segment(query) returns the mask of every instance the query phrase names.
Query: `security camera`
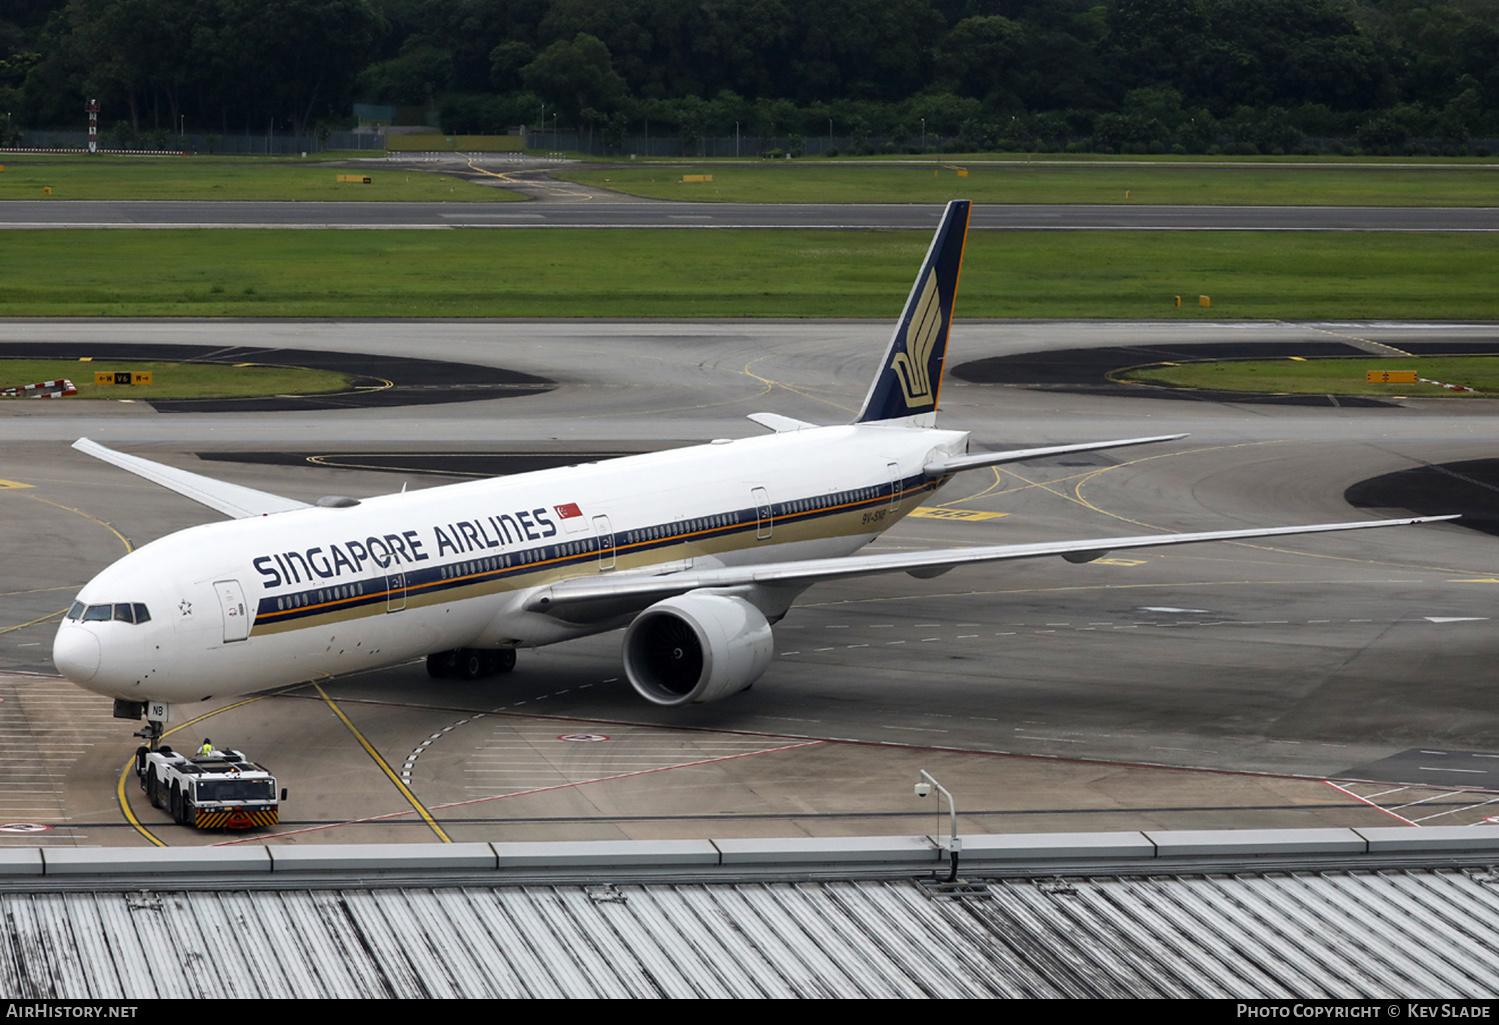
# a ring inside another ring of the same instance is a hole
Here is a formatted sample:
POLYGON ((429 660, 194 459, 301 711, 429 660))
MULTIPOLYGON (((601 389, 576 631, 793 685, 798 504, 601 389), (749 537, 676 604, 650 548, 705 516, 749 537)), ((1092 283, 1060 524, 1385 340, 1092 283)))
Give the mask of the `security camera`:
POLYGON ((920 782, 914 785, 915 796, 922 798, 929 796, 933 788, 931 784, 926 782, 920 782))

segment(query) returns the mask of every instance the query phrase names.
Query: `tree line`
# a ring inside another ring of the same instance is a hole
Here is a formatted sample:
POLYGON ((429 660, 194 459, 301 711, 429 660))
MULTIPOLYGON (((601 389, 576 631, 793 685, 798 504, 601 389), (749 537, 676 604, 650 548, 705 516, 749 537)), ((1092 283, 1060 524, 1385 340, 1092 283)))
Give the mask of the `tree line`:
POLYGON ((1474 140, 1499 136, 1499 0, 938 0, 9 0, 0 10, 0 99, 8 129, 79 127, 85 98, 99 98, 102 125, 130 131, 281 132, 304 135, 349 124, 354 101, 433 109, 447 133, 496 133, 517 125, 594 131, 608 141, 642 130, 692 140, 734 133, 787 140, 823 134, 909 148, 920 140, 957 149, 1068 148, 1118 152, 1293 151, 1330 137, 1353 141, 1367 151, 1396 152, 1422 145, 1460 153, 1474 140))

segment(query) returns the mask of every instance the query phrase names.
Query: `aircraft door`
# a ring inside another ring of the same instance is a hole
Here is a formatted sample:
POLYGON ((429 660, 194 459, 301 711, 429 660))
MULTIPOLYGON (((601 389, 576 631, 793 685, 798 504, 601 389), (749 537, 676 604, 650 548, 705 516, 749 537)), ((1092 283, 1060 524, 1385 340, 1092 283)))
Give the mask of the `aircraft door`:
POLYGON ((773 515, 771 505, 766 488, 762 487, 754 487, 752 491, 752 497, 756 508, 757 526, 757 539, 767 539, 771 537, 773 529, 773 515))
POLYGON ((598 543, 599 567, 600 571, 607 571, 615 568, 616 560, 616 548, 615 539, 610 519, 607 515, 598 515, 593 517, 593 524, 598 543))
POLYGON ((220 605, 223 618, 223 639, 225 643, 244 640, 249 636, 251 620, 241 584, 236 580, 223 580, 214 582, 214 588, 220 605))
POLYGON ((900 475, 898 462, 888 462, 887 467, 889 479, 890 508, 894 509, 899 504, 900 496, 900 475))
POLYGON ((404 571, 387 574, 386 578, 387 590, 387 613, 404 610, 406 606, 406 597, 407 577, 404 571))

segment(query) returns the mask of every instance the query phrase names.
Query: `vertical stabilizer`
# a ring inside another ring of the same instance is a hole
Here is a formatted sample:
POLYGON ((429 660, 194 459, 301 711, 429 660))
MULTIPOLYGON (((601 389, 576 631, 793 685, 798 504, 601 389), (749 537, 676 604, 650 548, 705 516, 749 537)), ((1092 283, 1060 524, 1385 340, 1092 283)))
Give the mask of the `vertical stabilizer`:
POLYGON ((879 369, 855 423, 906 420, 918 426, 934 426, 941 381, 971 205, 967 199, 950 202, 920 270, 879 369))

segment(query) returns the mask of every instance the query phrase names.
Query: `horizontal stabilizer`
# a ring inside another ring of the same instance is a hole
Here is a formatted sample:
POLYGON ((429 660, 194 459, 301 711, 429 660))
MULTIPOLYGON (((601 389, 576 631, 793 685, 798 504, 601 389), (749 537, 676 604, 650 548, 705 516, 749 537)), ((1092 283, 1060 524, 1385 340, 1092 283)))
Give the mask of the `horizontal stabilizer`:
POLYGON ((85 438, 74 442, 73 448, 132 473, 233 518, 241 518, 264 515, 309 507, 305 503, 193 473, 142 458, 118 452, 85 438))
POLYGON ((791 432, 814 428, 818 425, 773 413, 761 412, 746 415, 748 419, 777 433, 791 432))
POLYGON ((1357 530, 1447 521, 1457 516, 1436 516, 1281 527, 1061 541, 910 552, 896 552, 710 569, 653 575, 616 575, 571 579, 537 590, 525 603, 526 610, 582 621, 590 608, 607 609, 611 617, 626 608, 641 609, 659 600, 698 589, 767 586, 798 589, 823 581, 903 571, 919 577, 933 577, 958 566, 1046 556, 1074 557, 1068 561, 1090 561, 1116 550, 1357 530))
POLYGON ((1032 448, 999 452, 981 453, 952 457, 926 464, 922 471, 930 478, 937 478, 961 471, 1044 457, 1171 441, 1187 437, 1187 433, 1171 435, 1117 440, 1112 441, 1032 448))

